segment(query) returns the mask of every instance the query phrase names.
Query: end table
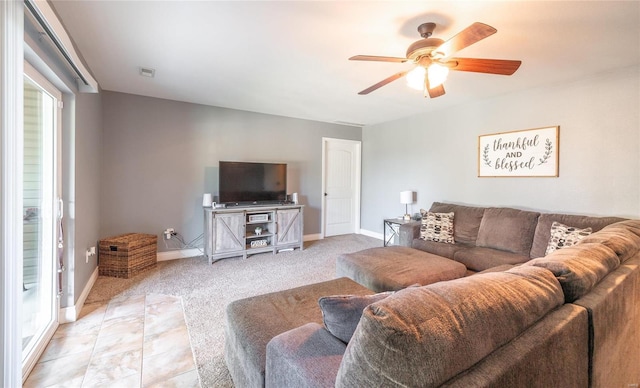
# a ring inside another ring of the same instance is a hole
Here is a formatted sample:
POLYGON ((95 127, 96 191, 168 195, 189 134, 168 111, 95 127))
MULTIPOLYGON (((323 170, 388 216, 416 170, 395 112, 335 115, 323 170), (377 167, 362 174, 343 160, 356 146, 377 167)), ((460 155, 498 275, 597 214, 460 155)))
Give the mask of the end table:
POLYGON ((383 224, 384 232, 384 247, 399 245, 399 237, 400 226, 414 221, 415 220, 405 220, 402 218, 390 218, 388 219, 384 219, 384 226, 383 224))

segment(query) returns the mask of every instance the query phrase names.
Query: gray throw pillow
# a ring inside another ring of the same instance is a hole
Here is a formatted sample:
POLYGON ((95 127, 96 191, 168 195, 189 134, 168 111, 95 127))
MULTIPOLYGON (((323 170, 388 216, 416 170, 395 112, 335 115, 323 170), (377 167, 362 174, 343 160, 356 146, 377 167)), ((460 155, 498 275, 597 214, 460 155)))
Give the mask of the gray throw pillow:
POLYGON ((383 299, 394 293, 390 291, 371 295, 341 295, 321 297, 318 302, 322 312, 324 326, 332 335, 344 342, 348 343, 352 336, 358 324, 365 307, 373 303, 383 299))

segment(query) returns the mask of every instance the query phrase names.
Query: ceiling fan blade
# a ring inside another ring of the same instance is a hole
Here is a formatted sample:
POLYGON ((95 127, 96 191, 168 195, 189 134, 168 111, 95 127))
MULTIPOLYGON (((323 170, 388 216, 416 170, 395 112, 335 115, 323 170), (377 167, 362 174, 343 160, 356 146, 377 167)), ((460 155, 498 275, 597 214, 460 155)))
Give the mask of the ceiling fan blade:
POLYGON ((435 87, 431 88, 429 82, 428 76, 425 76, 425 98, 428 92, 428 94, 430 98, 434 98, 439 97, 445 94, 445 92, 443 84, 441 84, 435 87))
POLYGON ((435 49, 434 49, 432 54, 440 54, 445 57, 448 57, 461 50, 497 32, 496 29, 488 25, 477 22, 471 25, 435 49))
POLYGON ((483 73, 503 75, 511 75, 517 71, 521 64, 521 61, 517 60, 484 59, 471 58, 452 58, 444 64, 452 70, 483 73))
POLYGON ((409 71, 404 71, 395 74, 377 83, 362 91, 357 94, 361 95, 365 95, 368 94, 373 91, 374 91, 383 86, 404 76, 409 71))
POLYGON ((409 59, 405 58, 392 57, 380 56, 360 55, 356 55, 349 58, 349 60, 371 61, 388 62, 394 62, 403 63, 407 61, 409 59))

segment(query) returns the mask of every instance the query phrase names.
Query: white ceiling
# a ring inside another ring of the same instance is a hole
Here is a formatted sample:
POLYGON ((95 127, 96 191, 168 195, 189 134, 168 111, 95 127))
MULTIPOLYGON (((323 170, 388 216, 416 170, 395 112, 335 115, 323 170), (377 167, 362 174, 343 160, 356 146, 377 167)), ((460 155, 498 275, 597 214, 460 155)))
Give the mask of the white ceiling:
POLYGON ((252 1, 72 1, 52 0, 53 5, 102 88, 107 90, 326 122, 344 122, 370 125, 516 91, 580 79, 599 73, 640 63, 640 1, 252 1), (446 40, 476 21, 495 26, 497 33, 459 52, 455 56, 523 60, 520 69, 511 77, 452 71, 445 85, 447 94, 435 99, 423 98, 422 93, 408 88, 403 80, 398 80, 365 96, 357 95, 359 91, 397 72, 412 67, 408 64, 347 61, 349 57, 358 54, 404 57, 408 45, 420 38, 416 30, 419 24, 432 21, 438 25, 433 36, 446 40), (155 78, 142 77, 138 73, 140 66, 156 69, 155 78))

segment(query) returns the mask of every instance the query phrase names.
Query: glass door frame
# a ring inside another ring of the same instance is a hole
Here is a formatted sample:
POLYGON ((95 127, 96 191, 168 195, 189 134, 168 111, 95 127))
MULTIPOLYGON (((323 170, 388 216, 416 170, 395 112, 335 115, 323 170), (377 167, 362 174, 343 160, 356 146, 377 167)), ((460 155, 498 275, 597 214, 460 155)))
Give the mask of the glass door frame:
MULTIPOLYGON (((42 252, 43 257, 51 256, 51 263, 47 262, 47 275, 51 275, 50 284, 51 320, 37 334, 36 343, 32 345, 27 353, 22 355, 22 378, 23 382, 35 365, 47 346, 59 324, 60 301, 59 296, 60 287, 58 273, 59 265, 57 248, 59 240, 59 225, 61 221, 62 210, 61 201, 62 196, 61 147, 62 118, 61 109, 62 93, 31 65, 24 61, 24 82, 28 79, 45 93, 53 98, 53 122, 54 132, 49 140, 51 149, 53 165, 48 169, 52 183, 52 187, 45 191, 50 198, 43 198, 42 202, 47 201, 46 206, 50 212, 48 222, 43 227, 52 229, 43 234, 51 239, 46 244, 48 252, 42 252)), ((47 161, 42 161, 47 168, 47 161)))

